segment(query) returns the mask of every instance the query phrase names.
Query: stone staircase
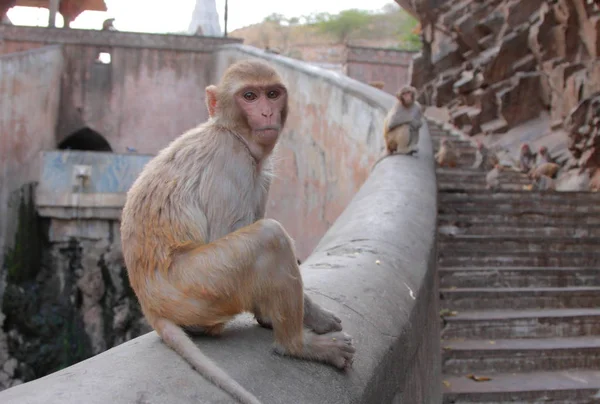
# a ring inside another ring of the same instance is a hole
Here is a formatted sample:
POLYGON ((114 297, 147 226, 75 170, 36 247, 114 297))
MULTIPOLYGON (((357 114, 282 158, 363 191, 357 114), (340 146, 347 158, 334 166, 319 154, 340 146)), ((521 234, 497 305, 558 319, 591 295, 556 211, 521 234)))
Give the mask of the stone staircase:
MULTIPOLYGON (((523 173, 502 172, 500 189, 494 193, 485 189, 485 172, 471 169, 475 154, 472 143, 467 140, 455 140, 462 156, 458 168, 437 168, 439 193, 438 230, 438 265, 442 327, 442 346, 444 403, 600 403, 600 193, 570 192, 539 192, 523 190, 530 182, 523 173)), ((436 151, 441 137, 449 134, 431 122, 430 130, 436 151)))

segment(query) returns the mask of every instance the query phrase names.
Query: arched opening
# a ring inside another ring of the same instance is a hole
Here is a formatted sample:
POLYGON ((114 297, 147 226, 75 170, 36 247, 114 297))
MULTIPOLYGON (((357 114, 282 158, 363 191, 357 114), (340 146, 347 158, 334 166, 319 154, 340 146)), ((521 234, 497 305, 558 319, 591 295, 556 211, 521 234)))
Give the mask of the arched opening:
POLYGON ((75 150, 97 151, 104 152, 112 152, 112 149, 110 145, 103 136, 89 128, 85 127, 72 134, 63 140, 58 146, 59 149, 64 150, 68 149, 75 150))

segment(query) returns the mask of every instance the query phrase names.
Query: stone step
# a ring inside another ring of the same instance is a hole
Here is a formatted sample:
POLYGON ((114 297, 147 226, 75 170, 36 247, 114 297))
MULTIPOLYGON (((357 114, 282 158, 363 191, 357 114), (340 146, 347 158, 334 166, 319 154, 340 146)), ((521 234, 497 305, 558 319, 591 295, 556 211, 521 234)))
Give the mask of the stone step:
MULTIPOLYGON (((485 178, 487 171, 481 169, 469 168, 459 168, 437 167, 436 170, 436 175, 439 177, 450 177, 473 178, 485 178)), ((499 175, 500 178, 513 178, 528 177, 524 173, 512 170, 504 170, 499 175)))
POLYGON ((487 253, 492 253, 496 255, 503 253, 511 254, 528 253, 536 253, 543 254, 560 252, 577 253, 585 253, 597 251, 600 253, 600 238, 596 237, 583 237, 579 238, 569 237, 512 237, 489 235, 455 235, 457 236, 440 237, 437 244, 440 251, 444 252, 448 251, 454 254, 475 254, 479 255, 487 253))
POLYGON ((600 369, 600 337, 596 336, 589 337, 565 338, 523 339, 481 340, 466 340, 442 341, 442 365, 444 374, 463 375, 471 373, 492 375, 496 373, 525 372, 551 370, 586 369, 600 369))
POLYGON ((488 203, 492 201, 512 201, 516 200, 533 201, 550 201, 560 204, 564 203, 578 205, 576 204, 584 205, 588 203, 600 203, 600 192, 544 192, 532 191, 524 192, 520 191, 516 192, 511 192, 493 193, 476 191, 474 192, 445 192, 439 194, 440 201, 444 203, 455 201, 474 202, 479 202, 488 203))
POLYGON ((465 223, 473 225, 478 224, 488 224, 492 226, 504 225, 533 227, 544 226, 564 226, 585 228, 587 225, 600 225, 600 216, 581 212, 547 212, 531 210, 524 210, 503 213, 482 208, 478 212, 472 211, 458 212, 453 208, 445 208, 441 205, 438 209, 438 223, 447 223, 454 224, 465 223))
POLYGON ((475 251, 468 255, 453 254, 450 252, 438 251, 438 267, 455 267, 459 266, 478 267, 482 268, 487 267, 574 267, 595 267, 600 266, 600 253, 589 253, 585 254, 577 253, 548 253, 542 254, 536 253, 508 254, 495 254, 485 253, 477 256, 475 251))
POLYGON ((500 287, 458 288, 453 287, 440 289, 440 308, 458 311, 494 309, 510 309, 517 310, 540 309, 585 308, 600 307, 600 286, 574 286, 572 287, 535 287, 513 288, 500 287))
MULTIPOLYGON (((438 186, 447 186, 456 184, 458 186, 462 184, 467 185, 473 183, 481 185, 486 185, 486 173, 482 173, 479 175, 457 176, 446 175, 448 174, 437 175, 437 180, 438 186)), ((534 182, 531 179, 525 176, 518 176, 507 175, 503 176, 499 176, 500 185, 512 184, 515 185, 528 185, 534 182)), ((525 199, 526 195, 522 198, 525 199)))
POLYGON ((600 371, 590 370, 564 370, 556 371, 494 374, 490 381, 478 382, 464 376, 442 375, 443 382, 444 404, 486 403, 486 404, 525 403, 572 404, 589 404, 598 402, 597 393, 600 388, 600 371))
POLYGON ((470 267, 454 267, 452 268, 439 268, 438 271, 441 288, 455 287, 460 288, 501 287, 523 288, 528 287, 563 287, 586 286, 600 286, 600 267, 596 268, 561 268, 543 267, 539 268, 523 267, 492 267, 488 268, 470 267))
POLYGON ((592 213, 600 217, 600 202, 590 201, 586 203, 582 203, 578 201, 568 200, 561 203, 553 200, 533 199, 529 199, 524 198, 521 200, 493 200, 495 199, 470 201, 466 200, 455 200, 449 201, 441 200, 439 210, 442 212, 465 212, 472 213, 487 212, 491 213, 504 212, 515 214, 524 212, 555 213, 553 212, 592 213))
MULTIPOLYGON (((438 182, 438 191, 442 192, 451 191, 486 191, 486 184, 474 182, 475 183, 463 182, 438 182)), ((527 184, 501 183, 497 187, 495 192, 516 191, 523 190, 523 186, 527 184)), ((491 189, 487 192, 493 192, 491 189)))
POLYGON ((534 227, 524 227, 516 225, 506 225, 502 224, 494 226, 493 224, 477 224, 473 225, 463 222, 456 225, 445 223, 441 220, 438 225, 438 233, 441 238, 456 235, 487 235, 508 236, 531 237, 539 237, 543 236, 550 237, 600 237, 600 224, 592 225, 584 227, 585 225, 581 223, 572 223, 569 227, 545 226, 541 223, 534 227))
POLYGON ((459 311, 450 316, 443 316, 442 338, 445 340, 458 339, 498 339, 521 338, 552 338, 594 336, 600 335, 600 309, 591 308, 579 309, 551 309, 529 310, 499 310, 477 311, 459 311))

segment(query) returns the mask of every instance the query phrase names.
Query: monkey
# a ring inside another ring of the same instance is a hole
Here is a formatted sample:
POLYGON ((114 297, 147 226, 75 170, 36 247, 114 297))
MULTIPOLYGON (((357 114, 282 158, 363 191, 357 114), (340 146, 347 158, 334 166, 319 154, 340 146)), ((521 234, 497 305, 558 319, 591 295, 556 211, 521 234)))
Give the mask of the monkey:
POLYGON ((483 144, 480 140, 476 140, 476 154, 475 161, 472 168, 482 169, 488 171, 494 168, 499 162, 499 160, 495 153, 494 153, 486 147, 483 144))
POLYGON ((534 182, 534 188, 537 190, 543 191, 548 190, 556 190, 556 186, 554 180, 548 176, 544 175, 540 175, 534 182))
POLYGON ((499 186, 500 185, 500 181, 499 179, 500 173, 503 169, 503 168, 500 164, 496 164, 493 169, 488 172, 486 176, 486 189, 496 190, 499 186))
POLYGON ((435 155, 435 159, 440 166, 442 167, 446 166, 451 167, 456 167, 458 160, 459 156, 457 151, 454 146, 451 142, 448 137, 443 137, 440 141, 439 150, 435 155))
POLYGON ((559 164, 547 162, 543 162, 537 166, 529 172, 529 177, 535 180, 537 180, 540 176, 544 175, 554 179, 560 168, 559 164))
POLYGON ((203 29, 201 25, 198 25, 197 30, 196 28, 195 35, 198 36, 204 36, 203 29))
POLYGON ((200 332, 214 336, 221 335, 227 322, 239 313, 251 312, 261 326, 274 329, 274 353, 326 363, 340 369, 351 368, 355 351, 351 336, 343 332, 340 318, 311 300, 303 291, 303 283, 292 239, 278 221, 264 217, 272 173, 271 156, 288 116, 288 90, 276 69, 268 63, 255 59, 248 59, 229 65, 218 84, 209 85, 205 90, 209 118, 206 122, 181 134, 147 163, 128 191, 122 213, 121 228, 122 250, 130 282, 146 318, 165 344, 174 350, 203 376, 242 403, 258 404, 259 400, 201 352, 187 334, 200 332))
POLYGON ((529 173, 535 165, 536 158, 536 154, 531 151, 529 144, 525 143, 522 143, 520 148, 519 159, 519 168, 522 172, 529 173))
POLYGON ((420 105, 416 100, 416 88, 407 85, 402 87, 396 95, 397 100, 394 106, 389 110, 384 122, 384 137, 388 154, 400 153, 412 155, 418 151, 419 130, 422 125, 422 110, 420 105))
POLYGON ((104 21, 102 26, 102 30, 113 31, 117 31, 113 24, 114 24, 115 18, 109 18, 104 21))
POLYGON ((558 164, 558 161, 550 155, 546 146, 541 146, 538 151, 538 154, 537 165, 540 165, 544 163, 551 163, 558 164))

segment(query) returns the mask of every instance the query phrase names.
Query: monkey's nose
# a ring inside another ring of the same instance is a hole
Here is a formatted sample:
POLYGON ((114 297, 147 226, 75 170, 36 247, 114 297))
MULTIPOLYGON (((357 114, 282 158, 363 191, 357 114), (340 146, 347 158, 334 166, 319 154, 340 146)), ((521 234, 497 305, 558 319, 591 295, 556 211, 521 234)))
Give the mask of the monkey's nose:
POLYGON ((262 116, 266 118, 271 117, 273 115, 273 111, 264 111, 263 113, 262 111, 262 116))

